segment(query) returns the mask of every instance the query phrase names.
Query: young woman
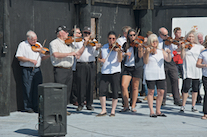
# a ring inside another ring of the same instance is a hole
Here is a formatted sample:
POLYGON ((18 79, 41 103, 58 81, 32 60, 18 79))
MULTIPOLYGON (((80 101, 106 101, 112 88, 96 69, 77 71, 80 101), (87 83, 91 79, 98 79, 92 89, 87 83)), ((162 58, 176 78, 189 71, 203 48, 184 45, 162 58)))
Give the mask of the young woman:
POLYGON ((103 116, 107 115, 106 106, 106 95, 108 91, 108 85, 110 82, 112 89, 112 107, 111 114, 108 116, 112 117, 115 116, 115 110, 117 105, 118 97, 118 92, 120 88, 120 75, 121 69, 122 53, 120 48, 116 48, 115 46, 116 42, 116 36, 115 32, 111 31, 108 34, 108 43, 104 45, 101 49, 100 59, 99 57, 98 61, 102 63, 101 74, 102 72, 100 83, 99 93, 99 97, 102 109, 101 113, 98 114, 97 117, 103 116))
POLYGON ((197 60, 200 53, 204 48, 203 46, 198 44, 198 40, 195 31, 191 31, 186 35, 185 40, 187 40, 192 44, 190 45, 187 43, 183 43, 181 47, 181 57, 183 60, 183 77, 182 96, 183 102, 180 111, 184 113, 186 101, 188 96, 188 91, 190 87, 190 86, 192 82, 192 109, 190 109, 194 112, 196 112, 198 111, 195 107, 196 100, 197 96, 197 92, 199 89, 199 79, 201 79, 202 74, 201 69, 196 67, 197 60), (186 45, 188 44, 189 46, 186 45))
POLYGON ((123 45, 123 49, 125 52, 124 57, 125 55, 124 62, 124 69, 122 79, 122 93, 124 101, 124 108, 120 111, 123 112, 130 110, 129 108, 129 104, 128 99, 129 98, 128 87, 131 80, 132 80, 132 101, 131 110, 132 112, 136 112, 135 106, 136 104, 138 93, 139 82, 142 77, 143 69, 143 49, 132 46, 132 44, 134 41, 136 37, 136 35, 135 30, 131 29, 128 31, 127 38, 127 42, 123 45))
POLYGON ((159 43, 158 41, 158 37, 154 34, 152 34, 148 37, 147 44, 150 46, 146 48, 143 59, 144 60, 144 64, 146 64, 144 70, 144 74, 145 80, 147 84, 148 89, 148 93, 147 97, 148 103, 150 110, 150 117, 154 117, 155 118, 158 116, 166 117, 166 115, 162 113, 161 113, 160 109, 162 102, 164 93, 165 85, 165 79, 164 60, 168 62, 172 61, 171 60, 171 51, 168 49, 166 49, 166 51, 162 49, 157 49, 159 43), (158 94, 156 101, 156 114, 154 113, 153 108, 153 99, 155 84, 157 88, 157 96, 158 94))
POLYGON ((205 50, 201 52, 198 58, 197 62, 196 67, 201 68, 202 68, 202 80, 204 88, 205 94, 204 96, 203 109, 204 116, 200 117, 203 119, 207 119, 207 49, 205 49, 205 50))

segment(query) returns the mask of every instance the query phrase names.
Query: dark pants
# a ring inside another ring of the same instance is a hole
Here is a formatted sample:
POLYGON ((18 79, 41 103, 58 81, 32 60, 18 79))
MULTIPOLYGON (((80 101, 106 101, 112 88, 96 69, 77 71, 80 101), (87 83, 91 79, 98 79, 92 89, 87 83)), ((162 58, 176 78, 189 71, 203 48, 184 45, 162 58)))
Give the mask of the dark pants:
POLYGON ((207 114, 207 77, 204 77, 203 75, 202 79, 205 93, 204 96, 204 98, 203 101, 204 99, 203 104, 203 113, 206 114, 207 114))
POLYGON ((73 71, 73 78, 72 87, 71 94, 70 103, 72 103, 72 104, 77 102, 77 93, 78 95, 77 90, 77 83, 78 81, 77 80, 76 71, 73 71))
POLYGON ((67 85, 67 104, 70 104, 70 99, 72 86, 73 76, 73 72, 71 68, 70 69, 60 68, 54 67, 54 79, 56 83, 59 83, 67 85))
POLYGON ((30 110, 34 110, 36 113, 38 110, 38 85, 41 84, 42 84, 42 74, 40 68, 34 68, 22 67, 22 69, 23 75, 22 73, 23 81, 23 96, 24 108, 26 111, 30 110))
POLYGON ((77 62, 76 68, 77 80, 77 88, 78 94, 77 98, 79 106, 84 106, 84 102, 86 98, 86 106, 91 106, 93 102, 93 94, 95 78, 96 70, 96 66, 94 62, 77 62))
POLYGON ((171 87, 174 100, 174 102, 180 102, 179 90, 178 85, 178 71, 175 63, 171 61, 170 63, 166 63, 166 61, 164 65, 166 78, 164 97, 163 98, 163 102, 166 102, 167 88, 167 76, 169 76, 171 83, 171 87))

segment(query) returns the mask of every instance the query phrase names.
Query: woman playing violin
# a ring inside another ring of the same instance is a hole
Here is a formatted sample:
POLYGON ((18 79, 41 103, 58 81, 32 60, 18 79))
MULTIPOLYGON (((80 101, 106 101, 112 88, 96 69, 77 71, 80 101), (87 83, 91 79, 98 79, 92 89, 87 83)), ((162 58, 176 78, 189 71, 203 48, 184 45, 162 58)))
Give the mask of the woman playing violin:
POLYGON ((150 117, 154 117, 154 118, 158 116, 166 117, 166 115, 162 113, 161 113, 160 109, 162 102, 164 93, 165 85, 165 79, 164 60, 168 62, 172 61, 171 60, 171 51, 168 49, 166 49, 166 51, 163 49, 157 49, 158 45, 158 39, 157 35, 153 34, 152 34, 148 37, 147 44, 153 47, 154 47, 155 52, 154 50, 153 54, 152 54, 149 47, 146 48, 143 59, 145 64, 146 64, 144 70, 144 79, 146 80, 148 91, 147 99, 150 110, 150 117), (156 84, 157 89, 157 93, 158 95, 156 101, 156 113, 154 113, 153 108, 153 98, 155 86, 156 84))
POLYGON ((130 29, 128 32, 127 38, 127 42, 123 45, 123 49, 125 52, 124 57, 125 55, 124 62, 124 70, 122 78, 122 93, 124 101, 124 107, 121 111, 121 112, 125 112, 129 110, 129 106, 128 97, 129 99, 128 87, 131 80, 132 80, 132 101, 131 110, 132 112, 136 112, 135 107, 137 99, 138 93, 139 82, 142 77, 143 67, 143 49, 139 43, 134 41, 136 37, 136 34, 134 29, 130 29), (137 45, 135 46, 131 46, 129 45, 137 45), (137 44, 134 44, 135 43, 137 44))
POLYGON ((192 42, 192 47, 191 49, 187 49, 185 48, 185 44, 182 44, 181 51, 181 57, 183 60, 183 84, 182 91, 183 97, 182 95, 183 101, 182 106, 180 110, 182 112, 184 112, 185 108, 186 101, 188 96, 188 91, 190 88, 191 82, 192 84, 192 109, 190 109, 194 112, 195 112, 199 111, 195 108, 196 99, 197 97, 197 93, 199 89, 199 79, 201 79, 202 74, 201 69, 196 67, 196 63, 199 55, 202 50, 204 50, 204 48, 203 46, 198 44, 198 40, 195 31, 191 31, 186 35, 185 40, 188 40, 191 44, 192 42))
POLYGON ((111 31, 108 34, 108 43, 104 45, 101 49, 100 59, 99 57, 98 61, 102 63, 101 74, 102 72, 100 83, 99 93, 99 97, 102 109, 101 113, 98 114, 97 117, 103 116, 107 115, 106 106, 106 97, 108 90, 107 91, 109 82, 110 83, 112 88, 112 108, 110 116, 112 117, 115 116, 115 110, 117 105, 118 97, 118 92, 120 89, 120 75, 121 69, 122 53, 120 48, 115 48, 115 50, 111 49, 109 49, 110 46, 114 46, 114 45, 116 42, 116 36, 115 32, 111 31))

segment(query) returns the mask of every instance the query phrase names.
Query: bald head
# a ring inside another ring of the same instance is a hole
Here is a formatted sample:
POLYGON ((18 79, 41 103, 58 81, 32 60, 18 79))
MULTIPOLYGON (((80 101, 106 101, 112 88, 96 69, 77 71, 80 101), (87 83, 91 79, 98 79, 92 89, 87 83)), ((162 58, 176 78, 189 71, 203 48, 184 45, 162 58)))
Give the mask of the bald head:
POLYGON ((160 37, 164 40, 167 39, 168 35, 168 31, 165 27, 161 27, 158 32, 160 37))
POLYGON ((199 43, 202 44, 203 44, 203 34, 202 33, 198 33, 197 35, 199 43))

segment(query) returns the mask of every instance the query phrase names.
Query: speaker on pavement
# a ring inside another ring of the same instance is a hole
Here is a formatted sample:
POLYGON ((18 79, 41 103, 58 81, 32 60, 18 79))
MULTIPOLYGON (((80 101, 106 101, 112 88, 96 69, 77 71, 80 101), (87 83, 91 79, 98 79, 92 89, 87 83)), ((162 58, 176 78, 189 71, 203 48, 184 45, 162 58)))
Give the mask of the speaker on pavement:
POLYGON ((38 86, 39 104, 39 127, 38 134, 41 136, 65 136, 67 133, 67 117, 66 113, 67 105, 67 86, 62 84, 56 83, 44 83, 46 84, 41 84, 38 86))

